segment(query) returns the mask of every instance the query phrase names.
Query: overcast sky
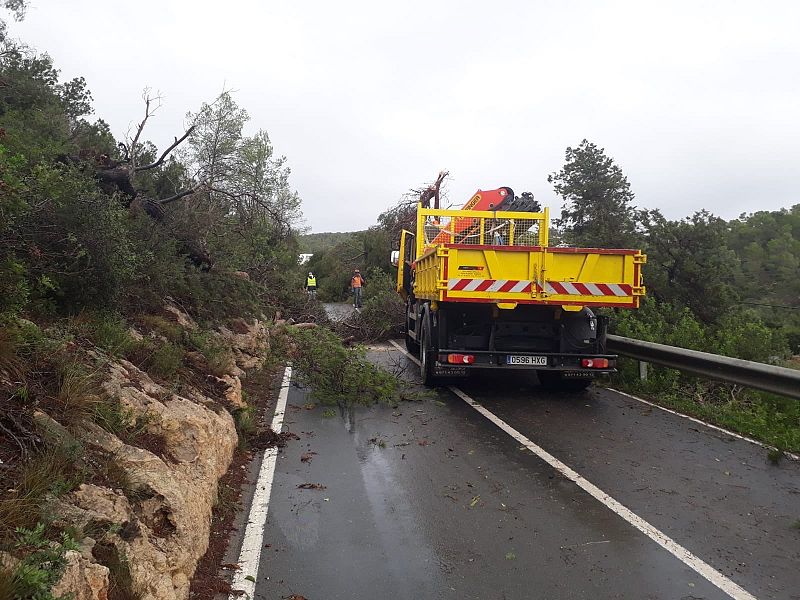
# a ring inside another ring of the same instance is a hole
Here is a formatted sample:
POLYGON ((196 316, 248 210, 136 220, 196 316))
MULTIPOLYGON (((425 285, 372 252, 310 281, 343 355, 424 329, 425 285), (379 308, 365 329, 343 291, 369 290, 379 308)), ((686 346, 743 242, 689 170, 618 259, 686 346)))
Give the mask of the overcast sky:
POLYGON ((141 93, 145 85, 162 92, 166 101, 146 133, 160 147, 182 132, 184 115, 228 87, 251 116, 250 130, 267 129, 278 153, 288 156, 293 186, 301 193, 306 223, 315 232, 363 229, 410 188, 432 180, 440 169, 450 170, 450 201, 460 205, 476 190, 508 185, 518 192, 529 191, 556 212, 561 206, 546 178, 563 164, 565 148, 586 138, 605 148, 628 176, 640 207, 658 208, 671 219, 705 208, 728 219, 746 211, 778 209, 800 201, 800 2, 552 1, 364 1, 138 0, 131 2, 72 0, 33 0, 24 23, 10 23, 11 34, 52 55, 65 78, 84 75, 94 95, 96 114, 108 121, 119 138, 142 112, 141 93))

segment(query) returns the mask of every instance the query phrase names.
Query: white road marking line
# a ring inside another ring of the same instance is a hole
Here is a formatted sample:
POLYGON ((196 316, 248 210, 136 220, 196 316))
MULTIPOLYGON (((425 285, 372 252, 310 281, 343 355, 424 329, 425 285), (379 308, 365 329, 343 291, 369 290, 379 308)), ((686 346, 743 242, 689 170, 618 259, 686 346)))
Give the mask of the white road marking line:
MULTIPOLYGON (((450 386, 450 390, 474 409, 564 476, 604 505, 718 588, 735 600, 756 600, 756 598, 737 584, 726 577, 606 493, 502 420, 458 388, 450 386)), ((417 360, 397 344, 394 340, 389 340, 395 347, 418 364, 417 360)))
MULTIPOLYGON (((711 429, 770 450, 776 450, 775 447, 757 440, 706 422, 694 417, 676 411, 657 404, 628 393, 610 387, 605 389, 607 389, 621 395, 632 399, 674 415, 684 418, 711 429)), ((800 457, 796 454, 784 451, 785 456, 794 460, 800 461, 800 457)))
POLYGON ((401 347, 395 340, 390 339, 389 342, 398 350, 405 355, 411 360, 418 366, 422 366, 421 365, 420 361, 406 350, 406 349, 401 347))
POLYGON ((754 596, 729 579, 626 507, 529 439, 456 387, 450 386, 450 390, 485 417, 578 486, 696 572, 735 600, 755 600, 754 596))
MULTIPOLYGON (((263 540, 278 450, 274 447, 265 450, 247 523, 238 562, 240 568, 233 574, 232 589, 242 592, 247 596, 242 596, 234 592, 229 595, 229 600, 239 600, 243 597, 254 598, 263 540)), ((272 423, 272 430, 281 433, 292 375, 292 365, 287 365, 284 374, 272 423)))

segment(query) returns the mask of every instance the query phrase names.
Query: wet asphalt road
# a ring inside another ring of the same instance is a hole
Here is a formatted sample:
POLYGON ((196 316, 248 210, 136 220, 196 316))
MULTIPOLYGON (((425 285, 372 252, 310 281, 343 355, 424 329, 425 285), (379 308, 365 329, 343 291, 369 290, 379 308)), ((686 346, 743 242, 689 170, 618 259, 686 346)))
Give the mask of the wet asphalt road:
MULTIPOLYGON (((724 598, 728 596, 565 478, 446 389, 427 392, 417 386, 417 366, 392 347, 371 351, 372 359, 405 372, 409 392, 423 395, 419 400, 392 407, 336 409, 331 417, 299 388, 291 388, 284 427, 300 436, 279 454, 255 597, 286 598, 295 593, 310 600, 377 598, 724 598), (297 489, 304 482, 324 485, 320 490, 297 489), (316 452, 304 463, 302 454, 316 452)), ((800 531, 793 526, 800 516, 800 464, 790 461, 769 465, 765 450, 607 390, 597 389, 573 397, 546 393, 530 378, 483 376, 458 384, 473 398, 757 598, 800 599, 800 531)))
POLYGON ((355 309, 351 303, 326 303, 323 305, 328 316, 333 321, 340 321, 346 319, 355 309))

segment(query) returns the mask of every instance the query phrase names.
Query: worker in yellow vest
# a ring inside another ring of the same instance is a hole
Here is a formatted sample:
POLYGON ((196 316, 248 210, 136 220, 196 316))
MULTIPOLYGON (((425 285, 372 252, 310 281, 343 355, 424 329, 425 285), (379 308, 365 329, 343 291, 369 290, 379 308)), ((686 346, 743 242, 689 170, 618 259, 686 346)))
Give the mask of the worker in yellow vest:
POLYGON ((308 295, 310 299, 315 299, 316 295, 317 285, 316 278, 313 272, 309 271, 307 278, 306 286, 306 290, 308 295))

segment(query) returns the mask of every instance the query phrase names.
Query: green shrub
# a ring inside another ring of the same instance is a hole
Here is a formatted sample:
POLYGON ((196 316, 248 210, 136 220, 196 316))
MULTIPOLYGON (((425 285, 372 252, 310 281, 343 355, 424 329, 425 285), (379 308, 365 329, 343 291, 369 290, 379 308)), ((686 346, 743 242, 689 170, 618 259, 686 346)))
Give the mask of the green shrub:
POLYGON ((367 360, 364 347, 344 347, 339 337, 329 329, 322 327, 312 329, 301 329, 289 328, 289 334, 297 347, 294 363, 302 382, 310 387, 312 396, 323 403, 354 404, 362 404, 367 405, 379 402, 389 403, 397 399, 399 381, 396 377, 367 360))
POLYGON ((220 377, 229 372, 235 364, 235 358, 231 350, 226 343, 221 340, 218 336, 206 331, 192 331, 187 333, 186 338, 188 347, 200 353, 205 357, 212 374, 220 377))
POLYGON ((255 408, 252 406, 245 406, 247 407, 236 409, 233 413, 233 417, 238 437, 239 446, 242 450, 247 448, 250 437, 256 433, 258 428, 255 413, 255 408))
POLYGON ((405 303, 395 289, 395 284, 391 277, 379 269, 372 269, 370 273, 371 283, 365 294, 365 302, 357 321, 364 331, 364 339, 371 340, 379 340, 398 335, 405 323, 405 303))
POLYGON ((0 324, 18 315, 29 301, 30 287, 26 277, 26 267, 23 263, 11 257, 0 259, 0 324))
POLYGON ((167 379, 174 377, 182 365, 184 354, 184 350, 179 346, 170 342, 166 342, 158 347, 150 356, 146 363, 146 370, 150 373, 162 378, 167 379))
MULTIPOLYGON (((14 599, 47 600, 54 600, 51 589, 60 579, 63 574, 66 563, 65 555, 68 550, 77 550, 78 546, 73 539, 66 534, 62 534, 60 541, 54 542, 45 538, 45 527, 44 523, 38 523, 33 529, 19 528, 17 532, 17 538, 15 546, 26 554, 19 564, 14 569, 9 581, 6 585, 7 589, 12 590, 14 599)), ((1 594, 4 588, 0 587, 1 594)))
POLYGON ((184 330, 181 326, 176 323, 172 322, 161 316, 155 315, 144 315, 139 318, 139 320, 146 330, 154 332, 164 337, 171 342, 178 344, 182 342, 184 330))
POLYGON ((136 343, 126 357, 130 361, 138 367, 154 377, 167 379, 175 376, 182 366, 185 353, 184 348, 168 341, 164 342, 149 338, 144 338, 136 343))
POLYGON ((106 398, 96 404, 92 416, 92 421, 107 431, 121 437, 128 429, 131 423, 135 420, 131 411, 122 405, 119 401, 112 398, 106 398))
POLYGON ((84 327, 88 336, 94 344, 114 356, 123 356, 129 352, 136 342, 129 332, 129 327, 127 323, 120 315, 113 313, 96 313, 89 316, 84 327))
POLYGON ((774 363, 787 357, 789 353, 788 343, 781 331, 769 328, 762 321, 759 315, 753 311, 737 311, 728 313, 721 319, 712 336, 712 347, 715 353, 759 362, 774 363))

